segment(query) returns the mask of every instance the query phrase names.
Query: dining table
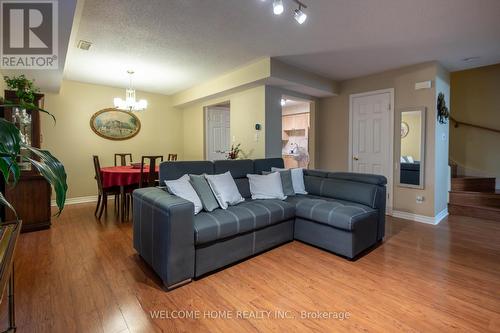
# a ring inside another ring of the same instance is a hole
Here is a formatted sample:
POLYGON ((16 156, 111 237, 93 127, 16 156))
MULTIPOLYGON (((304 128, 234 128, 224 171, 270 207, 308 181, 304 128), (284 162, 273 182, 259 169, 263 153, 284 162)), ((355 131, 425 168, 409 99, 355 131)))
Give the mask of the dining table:
MULTIPOLYGON (((121 166, 103 167, 100 169, 101 173, 102 184, 104 188, 113 187, 120 187, 120 210, 121 220, 124 221, 125 219, 125 201, 126 197, 125 188, 132 188, 135 186, 139 186, 141 178, 141 168, 139 168, 127 165, 128 166, 121 166)), ((147 173, 149 170, 149 166, 144 165, 144 173, 147 173)), ((155 171, 158 176, 159 171, 159 167, 157 165, 155 171)))

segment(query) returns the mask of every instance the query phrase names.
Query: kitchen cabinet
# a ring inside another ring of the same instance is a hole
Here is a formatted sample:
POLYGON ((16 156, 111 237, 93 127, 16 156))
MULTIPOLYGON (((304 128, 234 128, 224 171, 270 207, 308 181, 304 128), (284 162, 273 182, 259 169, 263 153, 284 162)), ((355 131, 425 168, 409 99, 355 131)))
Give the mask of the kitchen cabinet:
POLYGON ((309 126, 309 114, 307 114, 303 113, 305 114, 300 114, 294 115, 294 129, 302 129, 307 130, 309 126))
POLYGON ((286 115, 282 117, 282 128, 284 131, 299 130, 307 130, 309 127, 309 113, 304 113, 302 114, 286 115))

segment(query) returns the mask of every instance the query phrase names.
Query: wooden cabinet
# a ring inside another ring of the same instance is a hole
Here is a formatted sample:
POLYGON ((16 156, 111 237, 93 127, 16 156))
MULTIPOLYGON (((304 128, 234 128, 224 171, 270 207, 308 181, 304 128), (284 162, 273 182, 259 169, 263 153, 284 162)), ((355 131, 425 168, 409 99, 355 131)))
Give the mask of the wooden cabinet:
POLYGON ((286 115, 282 117, 282 139, 285 140, 290 136, 292 131, 294 132, 294 136, 308 136, 309 122, 309 113, 298 114, 286 115))
POLYGON ((298 114, 293 116, 294 120, 294 129, 298 129, 303 130, 301 129, 307 130, 307 129, 309 126, 309 114, 298 114))
MULTIPOLYGON (((50 205, 51 197, 51 189, 50 185, 38 172, 38 171, 28 163, 23 165, 19 181, 15 187, 10 186, 6 186, 2 179, 0 187, 6 198, 15 208, 18 214, 19 218, 23 220, 22 228, 22 232, 44 229, 50 227, 51 221, 51 209, 50 205)), ((40 121, 40 115, 38 111, 29 112, 15 108, 9 108, 0 108, 0 116, 15 123, 18 128, 20 128, 24 142, 31 145, 33 147, 40 148, 41 144, 40 121)), ((2 220, 12 220, 16 218, 10 210, 2 209, 1 214, 2 220)), ((17 98, 14 91, 5 91, 5 99, 15 103, 17 98)), ((43 94, 37 94, 35 102, 43 109, 43 94)), ((22 151, 22 154, 28 154, 28 151, 22 151)))
POLYGON ((307 129, 309 126, 309 113, 303 113, 301 114, 297 114, 284 116, 284 129, 289 130, 300 130, 307 129))
POLYGON ((288 115, 287 116, 283 116, 282 119, 283 126, 283 130, 289 130, 293 129, 294 123, 294 116, 288 115))

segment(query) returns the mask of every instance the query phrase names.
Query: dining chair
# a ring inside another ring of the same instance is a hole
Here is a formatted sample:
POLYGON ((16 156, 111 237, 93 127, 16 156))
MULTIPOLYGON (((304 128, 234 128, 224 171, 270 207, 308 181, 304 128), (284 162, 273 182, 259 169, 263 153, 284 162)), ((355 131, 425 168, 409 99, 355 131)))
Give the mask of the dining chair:
POLYGON ((163 156, 158 155, 156 156, 142 156, 141 161, 141 175, 140 179, 139 188, 156 186, 158 181, 157 181, 156 162, 159 159, 163 163, 163 156), (147 172, 145 172, 144 168, 146 164, 145 161, 148 161, 147 166, 148 164, 147 172))
POLYGON ((105 209, 107 212, 107 207, 108 195, 115 195, 116 207, 119 207, 119 202, 120 188, 118 187, 105 188, 102 183, 101 170, 99 159, 98 155, 93 155, 93 161, 95 172, 95 178, 97 183, 98 191, 98 198, 96 207, 94 215, 100 219, 105 209))
POLYGON ((177 154, 168 154, 167 162, 168 161, 177 161, 177 154))
POLYGON ((133 160, 132 155, 131 153, 115 153, 114 156, 114 165, 117 166, 118 166, 117 161, 117 157, 120 157, 120 166, 126 166, 127 164, 127 157, 129 157, 129 163, 132 163, 133 160))

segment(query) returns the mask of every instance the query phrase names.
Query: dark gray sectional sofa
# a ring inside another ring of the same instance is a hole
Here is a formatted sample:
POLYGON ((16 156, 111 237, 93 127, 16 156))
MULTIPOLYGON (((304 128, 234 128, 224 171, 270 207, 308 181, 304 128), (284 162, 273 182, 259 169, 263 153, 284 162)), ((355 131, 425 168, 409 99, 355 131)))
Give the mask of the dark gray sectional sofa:
POLYGON ((307 195, 290 196, 285 200, 252 200, 246 174, 260 174, 274 167, 283 168, 283 161, 280 157, 271 159, 222 161, 163 162, 160 166, 160 181, 177 179, 186 174, 217 174, 230 171, 242 195, 247 201, 235 206, 230 206, 227 210, 217 209, 210 213, 204 211, 194 216, 192 203, 169 193, 160 188, 145 188, 134 191, 133 236, 134 248, 161 278, 166 288, 170 290, 205 274, 295 239, 327 250, 351 259, 383 239, 385 228, 386 179, 382 176, 347 173, 336 173, 314 170, 304 170, 304 179, 307 195))

